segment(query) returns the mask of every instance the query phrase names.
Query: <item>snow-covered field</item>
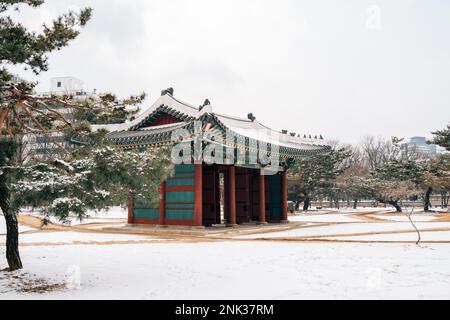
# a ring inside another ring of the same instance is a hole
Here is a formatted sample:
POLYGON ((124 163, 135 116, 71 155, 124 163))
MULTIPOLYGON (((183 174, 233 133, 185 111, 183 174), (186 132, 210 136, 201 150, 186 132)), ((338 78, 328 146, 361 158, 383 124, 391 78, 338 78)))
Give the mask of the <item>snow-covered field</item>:
MULTIPOLYGON (((347 236, 349 237, 341 236, 329 238, 324 238, 329 240, 352 241, 372 241, 370 242, 380 241, 384 242, 386 241, 391 242, 408 241, 413 242, 418 240, 418 236, 417 233, 412 232, 410 233, 395 233, 379 234, 375 234, 360 236, 347 236)), ((423 231, 420 233, 421 237, 421 241, 437 241, 441 242, 445 241, 450 242, 450 231, 439 231, 441 232, 433 231, 423 231)))
MULTIPOLYGON (((2 214, 0 214, 0 236, 6 234, 6 223, 4 218, 2 214)), ((37 230, 35 229, 27 226, 23 226, 19 225, 19 232, 23 232, 37 230)))
MULTIPOLYGON (((48 244, 64 244, 87 243, 92 243, 90 242, 99 243, 122 242, 130 241, 155 240, 155 238, 147 236, 134 235, 112 234, 69 232, 41 232, 39 233, 32 233, 22 234, 20 237, 20 242, 22 245, 43 243, 48 244)), ((0 245, 4 245, 6 236, 0 236, 0 245)))
MULTIPOLYGON (((400 216, 401 215, 389 216, 379 216, 375 215, 372 217, 379 219, 398 222, 409 222, 409 221, 408 217, 404 215, 400 216)), ((415 215, 411 217, 414 222, 429 222, 435 220, 437 217, 434 215, 415 215)))
POLYGON ((250 243, 223 242, 218 243, 184 244, 157 244, 101 246, 37 247, 26 247, 22 249, 23 259, 26 263, 26 272, 61 283, 77 284, 77 274, 80 278, 80 289, 67 289, 47 294, 19 293, 7 289, 9 279, 0 275, 0 298, 5 299, 19 298, 30 299, 213 299, 392 299, 398 298, 407 299, 425 298, 450 299, 450 245, 441 244, 419 247, 412 245, 372 244, 323 244, 267 243, 258 242, 250 243))
POLYGON ((289 220, 295 222, 356 222, 361 221, 358 219, 345 214, 339 214, 331 213, 329 214, 321 214, 317 215, 305 214, 290 217, 289 220))
MULTIPOLYGON (((410 223, 404 222, 400 222, 398 223, 352 223, 334 224, 322 227, 315 227, 301 228, 278 232, 274 232, 259 234, 255 234, 239 236, 238 238, 245 239, 273 238, 306 237, 325 236, 343 234, 352 234, 371 233, 395 231, 407 231, 414 232, 414 228, 410 223)), ((445 223, 416 223, 416 226, 421 230, 425 230, 447 228, 449 229, 448 233, 450 233, 450 222, 445 223)))
MULTIPOLYGON (((146 235, 138 234, 132 229, 125 229, 129 234, 113 233, 114 229, 105 230, 88 224, 42 230, 21 226, 21 253, 25 269, 14 273, 0 272, 0 299, 236 299, 450 299, 450 222, 437 222, 443 215, 417 214, 413 216, 425 242, 416 247, 417 235, 405 216, 369 211, 354 211, 305 214, 290 217, 292 224, 227 230, 224 234, 206 233, 204 237, 182 235, 167 229, 144 229, 146 235), (318 237, 326 242, 312 242, 296 241, 295 237, 318 237), (240 232, 253 233, 242 236, 240 232), (262 242, 257 238, 268 238, 262 242)), ((117 210, 117 215, 93 217, 108 222, 126 218, 124 211, 117 210)), ((0 245, 0 270, 6 266, 5 247, 0 245)), ((0 229, 0 244, 5 243, 5 238, 0 229)), ((4 227, 3 217, 0 217, 0 228, 4 227)), ((21 219, 32 223, 36 218, 21 219)))
MULTIPOLYGON (((50 217, 50 222, 57 224, 66 224, 74 226, 79 225, 97 223, 105 223, 109 222, 122 221, 126 219, 128 214, 126 208, 116 207, 112 207, 108 210, 98 211, 88 211, 86 216, 89 216, 81 221, 75 217, 68 217, 67 221, 61 222, 58 218, 54 217, 50 217)), ((38 211, 30 212, 32 211, 27 211, 22 214, 37 216, 38 217, 42 217, 38 211)))

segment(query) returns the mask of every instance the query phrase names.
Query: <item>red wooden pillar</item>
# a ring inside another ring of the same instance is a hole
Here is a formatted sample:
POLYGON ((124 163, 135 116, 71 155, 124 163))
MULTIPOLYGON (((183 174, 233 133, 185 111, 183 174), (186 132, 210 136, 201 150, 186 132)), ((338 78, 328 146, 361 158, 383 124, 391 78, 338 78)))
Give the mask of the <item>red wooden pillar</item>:
POLYGON ((163 180, 160 184, 160 189, 159 208, 159 215, 158 224, 160 225, 164 225, 165 223, 165 198, 166 186, 166 182, 164 181, 163 180))
POLYGON ((236 169, 234 165, 233 165, 229 167, 229 218, 228 225, 231 226, 236 226, 236 169))
POLYGON ((252 218, 251 206, 252 206, 251 202, 250 185, 251 181, 250 180, 249 173, 249 169, 245 169, 245 178, 246 194, 245 201, 244 210, 247 214, 247 218, 246 218, 245 222, 251 222, 252 218))
POLYGON ((202 226, 203 224, 202 212, 203 200, 202 194, 203 188, 203 164, 201 163, 199 164, 195 164, 195 184, 194 207, 194 226, 202 226))
POLYGON ((267 224, 266 217, 266 211, 265 192, 265 177, 261 172, 259 176, 259 224, 267 224))
POLYGON ((282 215, 281 222, 286 223, 288 223, 288 216, 287 197, 287 171, 283 171, 282 174, 281 184, 282 198, 282 215))
POLYGON ((215 197, 216 211, 216 215, 215 224, 221 224, 221 199, 220 180, 220 174, 218 169, 217 166, 214 168, 215 182, 215 197))
POLYGON ((134 223, 134 201, 132 193, 130 188, 128 196, 128 224, 130 224, 134 223))
MULTIPOLYGON (((223 171, 222 171, 224 174, 224 180, 223 193, 224 191, 223 200, 223 212, 224 220, 227 220, 228 218, 228 198, 229 190, 226 189, 227 181, 228 183, 228 178, 229 174, 227 172, 223 171)), ((222 221, 220 221, 220 224, 222 224, 222 221)))

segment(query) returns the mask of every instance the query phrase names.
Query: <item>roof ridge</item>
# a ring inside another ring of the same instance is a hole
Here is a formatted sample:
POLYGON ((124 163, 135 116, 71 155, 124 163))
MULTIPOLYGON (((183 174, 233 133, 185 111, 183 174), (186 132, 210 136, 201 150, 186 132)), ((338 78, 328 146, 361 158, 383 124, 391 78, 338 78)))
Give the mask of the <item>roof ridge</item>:
POLYGON ((182 100, 176 98, 169 94, 167 94, 167 96, 176 102, 177 102, 185 106, 193 109, 197 111, 201 111, 199 109, 199 107, 197 107, 182 100))
POLYGON ((252 121, 248 119, 235 116, 228 115, 220 113, 214 112, 213 113, 213 114, 230 119, 235 120, 251 123, 252 121))

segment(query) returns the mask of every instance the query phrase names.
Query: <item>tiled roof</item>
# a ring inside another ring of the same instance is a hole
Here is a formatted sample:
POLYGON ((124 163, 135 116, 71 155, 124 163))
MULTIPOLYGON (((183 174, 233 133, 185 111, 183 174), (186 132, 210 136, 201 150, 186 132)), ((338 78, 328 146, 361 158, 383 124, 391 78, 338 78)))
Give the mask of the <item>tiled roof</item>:
POLYGON ((181 101, 166 93, 159 98, 153 105, 134 120, 134 121, 122 124, 93 126, 93 130, 105 129, 111 133, 107 136, 115 143, 131 147, 138 146, 157 144, 165 142, 170 143, 171 134, 175 129, 185 128, 193 130, 194 121, 200 120, 206 123, 212 123, 211 131, 220 135, 224 138, 227 129, 237 136, 244 139, 250 143, 263 142, 267 144, 279 147, 280 153, 288 157, 299 155, 306 155, 329 150, 329 145, 324 141, 322 137, 313 139, 279 132, 271 129, 259 123, 256 119, 252 120, 225 115, 213 112, 212 108, 208 105, 202 108, 191 105, 181 101), (179 123, 164 125, 153 127, 148 127, 152 120, 156 119, 160 113, 168 114, 178 119, 179 123))

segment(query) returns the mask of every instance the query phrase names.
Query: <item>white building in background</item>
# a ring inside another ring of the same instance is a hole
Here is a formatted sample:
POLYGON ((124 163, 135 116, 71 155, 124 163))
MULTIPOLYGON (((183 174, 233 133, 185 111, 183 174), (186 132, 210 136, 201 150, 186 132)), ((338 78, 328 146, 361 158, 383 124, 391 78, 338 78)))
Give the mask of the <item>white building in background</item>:
MULTIPOLYGON (((61 149, 54 141, 68 149, 72 146, 70 142, 64 140, 64 135, 60 132, 50 132, 51 138, 43 135, 30 134, 24 137, 24 148, 23 152, 28 160, 35 158, 43 159, 52 157, 64 153, 61 149)), ((36 94, 41 97, 60 96, 70 96, 71 99, 82 101, 86 99, 90 99, 97 101, 101 99, 101 95, 97 93, 95 89, 88 93, 83 87, 83 81, 71 76, 67 76, 65 77, 55 77, 50 80, 50 90, 47 92, 40 92, 36 94)), ((62 107, 57 110, 67 120, 71 122, 74 121, 73 116, 74 110, 71 108, 62 108, 62 107)))
MULTIPOLYGON (((67 149, 70 149, 70 143, 64 140, 63 134, 59 132, 50 132, 51 139, 44 135, 40 135, 30 134, 24 137, 24 155, 27 160, 31 160, 33 158, 43 159, 57 155, 63 154, 63 152, 59 146, 54 143, 54 140, 67 149)), ((83 87, 83 81, 74 77, 68 76, 64 77, 58 77, 50 79, 50 91, 37 93, 40 96, 46 97, 53 96, 72 96, 75 98, 84 99, 97 96, 95 92, 91 93, 86 92, 83 87)), ((58 112, 63 115, 66 120, 73 121, 73 110, 70 108, 59 108, 58 112)))
POLYGON ((411 137, 407 143, 407 145, 413 148, 417 152, 424 155, 429 156, 433 156, 437 154, 438 152, 438 146, 433 144, 428 144, 427 141, 426 137, 414 136, 416 137, 411 137))
POLYGON ((51 79, 51 86, 49 92, 50 94, 59 95, 82 95, 80 96, 87 95, 83 88, 83 81, 80 80, 74 77, 57 77, 51 79))

